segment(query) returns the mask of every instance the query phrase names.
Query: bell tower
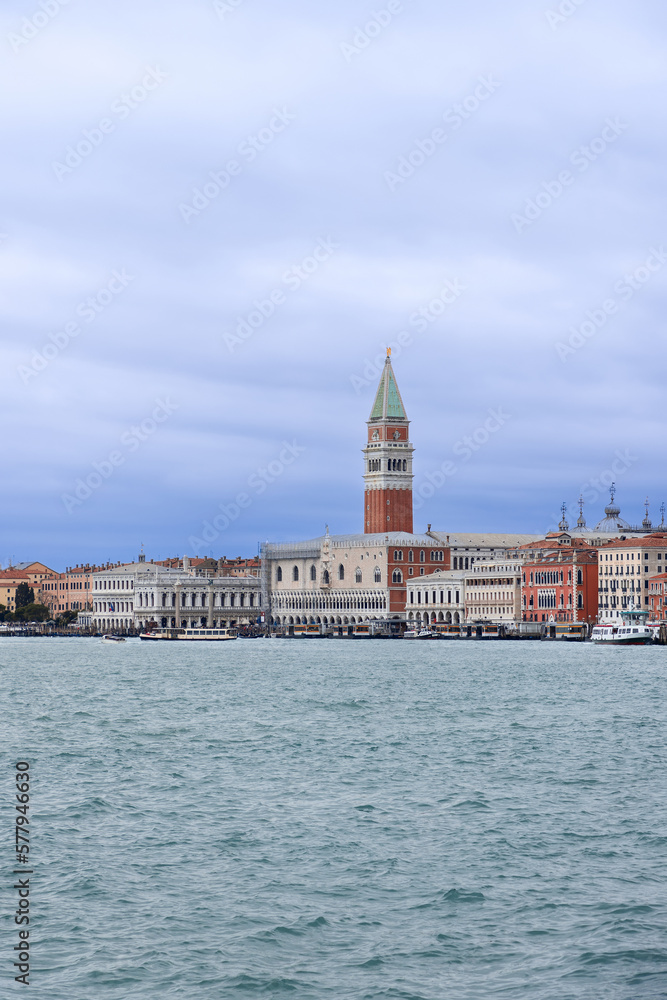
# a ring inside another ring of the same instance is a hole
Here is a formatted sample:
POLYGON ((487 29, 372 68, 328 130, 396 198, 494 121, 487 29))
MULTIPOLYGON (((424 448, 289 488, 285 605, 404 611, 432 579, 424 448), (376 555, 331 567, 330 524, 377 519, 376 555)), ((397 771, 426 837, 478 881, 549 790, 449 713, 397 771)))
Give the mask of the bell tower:
POLYGON ((409 440, 409 424, 391 364, 391 349, 389 349, 368 424, 368 442, 363 452, 365 462, 364 533, 413 532, 412 484, 413 480, 412 463, 413 447, 409 440))

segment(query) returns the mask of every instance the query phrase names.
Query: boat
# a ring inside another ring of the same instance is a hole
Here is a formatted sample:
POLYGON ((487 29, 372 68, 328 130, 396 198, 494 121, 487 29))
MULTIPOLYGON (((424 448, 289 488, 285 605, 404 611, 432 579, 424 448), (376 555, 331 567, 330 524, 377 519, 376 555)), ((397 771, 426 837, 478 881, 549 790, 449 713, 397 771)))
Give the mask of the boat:
POLYGON ((358 639, 367 638, 371 638, 370 626, 365 624, 358 624, 354 626, 353 634, 353 638, 358 639))
POLYGON ((481 637, 483 639, 496 639, 500 638, 500 628, 498 624, 485 624, 482 626, 481 637))
POLYGON ((417 639, 419 634, 417 630, 412 628, 405 631, 403 637, 405 639, 417 639))
POLYGON ((573 642, 575 641, 579 642, 587 640, 588 626, 584 623, 559 623, 554 625, 549 626, 542 638, 546 640, 553 640, 573 642))
POLYGON ((595 626, 592 631, 590 641, 597 644, 634 645, 645 645, 654 642, 653 629, 645 623, 649 612, 636 609, 633 607, 621 612, 621 624, 604 624, 595 626))
POLYGON ((428 628, 424 628, 419 631, 416 638, 420 640, 433 639, 435 634, 428 628))
POLYGON ((457 624, 438 624, 434 626, 435 633, 433 636, 434 639, 442 640, 449 639, 461 639, 461 627, 457 624))
POLYGON ((102 636, 101 643, 117 643, 126 641, 124 637, 111 634, 106 634, 102 636))
POLYGON ((203 628, 171 628, 153 631, 140 634, 140 639, 147 641, 221 641, 238 639, 235 630, 228 628, 209 629, 203 628))

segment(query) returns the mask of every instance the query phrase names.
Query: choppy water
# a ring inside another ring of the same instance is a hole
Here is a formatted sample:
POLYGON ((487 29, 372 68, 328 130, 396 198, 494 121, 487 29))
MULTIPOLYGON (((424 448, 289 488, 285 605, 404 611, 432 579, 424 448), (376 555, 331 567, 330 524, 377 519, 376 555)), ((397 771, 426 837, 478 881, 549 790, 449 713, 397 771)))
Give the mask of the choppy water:
MULTIPOLYGON (((245 640, 203 648, 139 643, 109 646, 94 640, 2 640, 0 646, 3 777, 0 807, 8 831, 14 760, 27 757, 33 764, 34 949, 31 996, 50 999, 295 997, 301 1000, 480 1000, 491 997, 519 1000, 667 998, 667 787, 665 759, 667 648, 614 648, 536 643, 437 643, 245 640)), ((14 929, 3 915, 0 975, 7 997, 22 988, 10 981, 14 929)), ((3 872, 12 867, 11 837, 3 834, 3 872)))

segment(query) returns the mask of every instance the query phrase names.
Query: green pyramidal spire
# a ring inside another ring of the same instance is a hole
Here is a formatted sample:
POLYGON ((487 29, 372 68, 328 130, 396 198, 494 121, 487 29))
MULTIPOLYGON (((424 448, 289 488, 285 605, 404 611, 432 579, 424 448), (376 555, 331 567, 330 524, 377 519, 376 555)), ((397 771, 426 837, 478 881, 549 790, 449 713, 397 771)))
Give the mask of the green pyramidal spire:
POLYGON ((370 417, 370 421, 388 419, 408 420, 391 364, 390 350, 388 349, 387 357, 370 417))

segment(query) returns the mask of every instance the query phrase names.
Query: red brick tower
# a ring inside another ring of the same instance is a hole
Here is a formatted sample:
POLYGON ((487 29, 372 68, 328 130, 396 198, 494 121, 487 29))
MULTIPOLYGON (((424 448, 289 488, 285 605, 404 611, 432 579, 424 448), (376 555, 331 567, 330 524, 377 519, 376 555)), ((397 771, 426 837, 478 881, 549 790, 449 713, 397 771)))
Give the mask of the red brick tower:
POLYGON ((412 485, 412 457, 414 449, 409 440, 409 424, 391 365, 391 350, 388 349, 385 364, 368 424, 368 442, 364 452, 365 462, 364 533, 381 533, 402 531, 412 533, 413 529, 412 485))

